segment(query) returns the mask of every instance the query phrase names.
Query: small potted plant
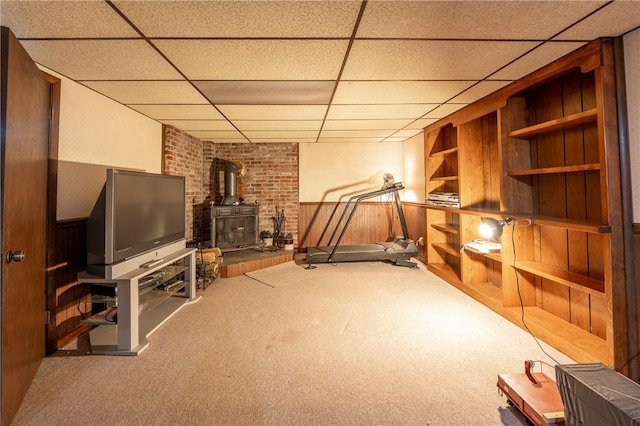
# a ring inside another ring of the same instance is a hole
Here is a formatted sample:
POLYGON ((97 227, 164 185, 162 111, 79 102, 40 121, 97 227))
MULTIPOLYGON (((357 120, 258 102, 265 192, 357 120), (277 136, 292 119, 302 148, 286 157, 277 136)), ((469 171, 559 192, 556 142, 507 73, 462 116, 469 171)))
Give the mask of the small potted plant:
POLYGON ((266 246, 272 246, 273 244, 273 237, 272 233, 268 230, 262 230, 260 234, 260 238, 266 246))
POLYGON ((284 238, 283 243, 284 241, 284 249, 287 250, 292 250, 294 249, 293 236, 291 233, 288 233, 284 238))

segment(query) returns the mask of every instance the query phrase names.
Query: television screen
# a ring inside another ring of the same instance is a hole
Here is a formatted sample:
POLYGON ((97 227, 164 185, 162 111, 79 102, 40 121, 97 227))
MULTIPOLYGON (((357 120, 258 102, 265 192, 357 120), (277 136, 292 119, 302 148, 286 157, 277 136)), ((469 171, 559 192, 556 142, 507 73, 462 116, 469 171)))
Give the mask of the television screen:
POLYGON ((185 181, 183 177, 148 173, 108 169, 106 182, 88 221, 87 234, 87 261, 89 265, 99 264, 106 265, 128 259, 170 243, 185 238, 185 181))

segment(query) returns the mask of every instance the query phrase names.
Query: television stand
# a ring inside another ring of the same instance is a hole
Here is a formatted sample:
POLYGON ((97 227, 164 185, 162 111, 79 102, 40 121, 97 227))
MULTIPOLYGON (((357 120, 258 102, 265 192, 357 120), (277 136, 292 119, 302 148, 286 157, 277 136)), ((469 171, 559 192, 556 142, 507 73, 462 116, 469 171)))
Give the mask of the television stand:
POLYGON ((138 355, 148 347, 147 337, 186 304, 194 303, 200 299, 196 295, 195 248, 185 248, 165 256, 162 260, 147 267, 142 266, 114 278, 104 278, 82 272, 78 274, 78 282, 81 283, 115 288, 115 305, 83 321, 83 323, 98 326, 89 332, 92 353, 110 355, 138 355))

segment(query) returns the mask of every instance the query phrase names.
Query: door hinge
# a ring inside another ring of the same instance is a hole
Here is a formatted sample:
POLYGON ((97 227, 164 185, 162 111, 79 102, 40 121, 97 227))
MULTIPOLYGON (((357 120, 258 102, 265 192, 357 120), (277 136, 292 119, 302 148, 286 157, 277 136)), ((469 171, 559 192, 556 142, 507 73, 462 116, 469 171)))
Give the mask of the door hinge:
POLYGON ((47 310, 45 312, 45 325, 46 325, 50 324, 51 320, 51 311, 47 310))

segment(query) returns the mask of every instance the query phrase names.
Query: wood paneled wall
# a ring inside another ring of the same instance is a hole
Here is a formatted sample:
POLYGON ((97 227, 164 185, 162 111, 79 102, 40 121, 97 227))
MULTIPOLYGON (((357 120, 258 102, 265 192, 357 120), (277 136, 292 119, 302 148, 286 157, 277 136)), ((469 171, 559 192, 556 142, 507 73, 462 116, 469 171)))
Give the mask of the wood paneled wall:
POLYGON ((77 273, 85 269, 86 259, 86 218, 55 223, 54 241, 49 241, 50 253, 47 269, 47 305, 50 311, 50 319, 47 331, 47 355, 55 352, 59 346, 63 345, 83 329, 79 327, 82 316, 90 311, 90 305, 86 305, 80 302, 85 289, 77 283, 77 273))
MULTIPOLYGON (((394 237, 403 234, 395 203, 379 202, 365 202, 360 204, 340 244, 367 244, 378 241, 388 241, 394 237)), ((299 214, 299 231, 298 251, 305 252, 307 247, 327 245, 339 219, 346 207, 346 203, 324 202, 308 203, 300 203, 299 214)), ((424 237, 426 218, 426 210, 424 205, 408 203, 403 203, 403 208, 409 232, 409 237, 417 241, 420 237, 424 237)), ((426 255, 423 246, 419 246, 419 260, 426 264, 426 255)), ((351 205, 342 222, 345 223, 351 211, 351 205)), ((334 244, 342 230, 341 226, 333 240, 334 244)))

